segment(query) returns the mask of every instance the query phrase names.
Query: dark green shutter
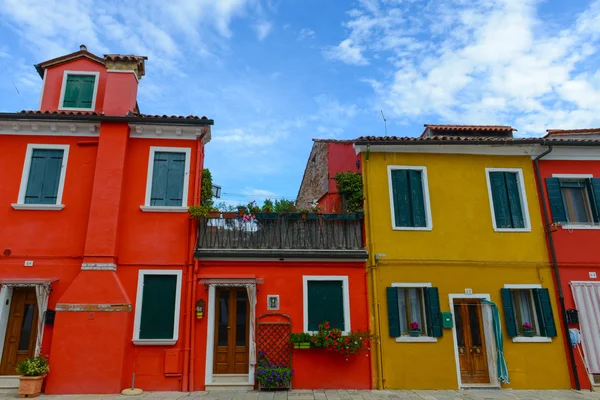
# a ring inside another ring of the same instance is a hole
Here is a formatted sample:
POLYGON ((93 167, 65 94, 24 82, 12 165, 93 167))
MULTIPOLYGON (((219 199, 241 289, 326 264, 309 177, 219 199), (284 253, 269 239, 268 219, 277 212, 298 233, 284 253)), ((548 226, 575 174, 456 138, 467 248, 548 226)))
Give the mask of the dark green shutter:
POLYGON ((490 172, 489 174, 495 218, 497 228, 512 228, 512 222, 509 201, 504 172, 490 172))
POLYGON ((438 287, 428 287, 424 288, 426 313, 426 320, 428 335, 434 337, 442 337, 443 335, 441 311, 440 305, 438 287))
POLYGON ((422 177, 422 171, 410 170, 408 172, 409 176, 411 204, 413 222, 412 227, 426 227, 426 219, 423 188, 422 177))
POLYGON ((174 332, 177 280, 177 275, 144 275, 142 303, 139 337, 141 339, 173 339, 174 332))
POLYGON ((156 152, 154 158, 151 197, 150 205, 155 206, 182 206, 183 202, 183 190, 185 174, 185 153, 160 152, 156 152))
POLYGON ((66 80, 65 91, 63 99, 63 107, 74 108, 91 108, 95 85, 96 76, 92 75, 74 75, 68 74, 66 80))
POLYGON ((560 180, 557 178, 546 178, 545 180, 552 216, 553 222, 567 222, 567 219, 562 197, 562 194, 560 184, 560 180))
POLYGON ((534 289, 534 296, 536 311, 538 319, 538 323, 540 330, 540 336, 557 337, 557 330, 552 310, 549 290, 544 288, 542 289, 534 289))
POLYGON ((411 211, 411 207, 409 195, 408 172, 407 170, 394 170, 391 172, 392 178, 394 209, 394 225, 397 227, 408 227, 412 226, 411 211))
POLYGON ((398 290, 395 286, 386 288, 388 312, 389 337, 397 337, 401 336, 400 327, 399 317, 398 296, 398 290))
POLYGON ((332 328, 337 328, 341 330, 345 330, 343 293, 343 283, 340 281, 308 281, 307 285, 308 293, 308 331, 317 331, 319 325, 328 320, 332 328))
POLYGON ((521 203, 521 199, 520 190, 517 177, 517 173, 511 172, 505 172, 504 174, 505 178, 509 204, 510 208, 510 212, 512 224, 512 228, 524 228, 525 226, 524 222, 523 211, 521 203))
POLYGON ((600 178, 593 178, 589 180, 591 181, 591 187, 594 199, 593 206, 595 206, 596 214, 599 218, 596 222, 600 222, 600 182, 600 178))
POLYGON ((516 323, 511 293, 511 289, 501 289, 501 295, 503 306, 504 311, 505 323, 508 337, 514 337, 518 336, 516 323))
POLYGON ((62 169, 63 150, 35 149, 32 152, 31 162, 24 202, 26 204, 56 204, 61 171, 62 169))

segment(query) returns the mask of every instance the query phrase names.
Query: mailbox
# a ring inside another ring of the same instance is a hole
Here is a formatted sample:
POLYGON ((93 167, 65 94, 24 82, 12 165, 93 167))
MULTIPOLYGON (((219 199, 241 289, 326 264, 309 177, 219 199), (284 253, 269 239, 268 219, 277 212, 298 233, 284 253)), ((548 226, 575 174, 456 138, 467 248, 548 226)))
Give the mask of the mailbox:
POLYGON ((46 310, 44 318, 44 324, 48 325, 52 325, 54 324, 55 316, 55 310, 51 310, 50 309, 46 310))
POLYGON ((453 328, 453 320, 452 313, 450 312, 443 312, 441 313, 442 317, 442 324, 443 328, 449 328, 447 329, 453 328))
POLYGON ((570 309, 566 311, 567 316, 567 320, 569 324, 577 324, 579 323, 578 312, 576 309, 570 309))

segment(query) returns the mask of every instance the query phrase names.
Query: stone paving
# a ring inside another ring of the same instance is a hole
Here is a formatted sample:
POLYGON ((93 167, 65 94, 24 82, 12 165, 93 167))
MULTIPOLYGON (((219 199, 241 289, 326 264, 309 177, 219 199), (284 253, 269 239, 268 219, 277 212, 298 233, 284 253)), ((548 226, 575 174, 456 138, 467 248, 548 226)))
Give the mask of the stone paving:
MULTIPOLYGON (((561 391, 541 391, 493 390, 473 389, 471 390, 404 390, 400 391, 392 390, 375 391, 339 390, 300 390, 269 392, 261 392, 253 391, 243 392, 215 391, 186 393, 180 392, 148 392, 138 396, 104 395, 63 395, 51 396, 41 395, 39 400, 101 400, 106 399, 133 400, 137 399, 150 400, 174 400, 178 399, 191 400, 589 400, 600 400, 600 392, 578 391, 565 390, 561 391)), ((15 390, 0 391, 0 400, 11 399, 18 397, 15 390)))

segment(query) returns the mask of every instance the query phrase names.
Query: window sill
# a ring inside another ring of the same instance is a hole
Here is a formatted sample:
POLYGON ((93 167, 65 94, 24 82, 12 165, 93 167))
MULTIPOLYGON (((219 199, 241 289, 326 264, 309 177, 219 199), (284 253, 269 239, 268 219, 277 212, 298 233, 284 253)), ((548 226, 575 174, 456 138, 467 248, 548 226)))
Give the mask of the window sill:
POLYGON ((392 226, 392 229, 396 231, 431 231, 432 229, 432 227, 400 227, 392 226))
POLYGON ((497 232, 511 232, 515 233, 522 232, 531 232, 531 229, 529 228, 513 228, 515 229, 509 228, 494 228, 494 231, 497 232))
POLYGON ((63 107, 59 107, 58 110, 61 111, 82 111, 93 112, 94 110, 94 108, 81 108, 63 107))
POLYGON ((563 228, 561 229, 566 230, 600 230, 600 224, 565 224, 560 226, 563 228))
POLYGON ((36 210, 53 211, 51 210, 58 211, 64 209, 64 204, 27 204, 13 203, 11 205, 13 209, 18 210, 36 210))
POLYGON ((530 337, 516 336, 518 337, 513 337, 512 340, 515 343, 551 343, 553 338, 549 337, 542 337, 540 336, 530 337))
POLYGON ((132 340, 135 345, 149 345, 153 346, 168 345, 173 345, 177 343, 177 339, 134 339, 132 340))
POLYGON ((140 206, 140 209, 144 212, 175 212, 179 213, 188 212, 188 207, 179 207, 159 206, 140 206))
POLYGON ((410 342, 419 343, 435 343, 439 340, 435 337, 422 336, 416 337, 404 336, 400 336, 402 337, 396 337, 396 342, 399 343, 412 343, 410 342))

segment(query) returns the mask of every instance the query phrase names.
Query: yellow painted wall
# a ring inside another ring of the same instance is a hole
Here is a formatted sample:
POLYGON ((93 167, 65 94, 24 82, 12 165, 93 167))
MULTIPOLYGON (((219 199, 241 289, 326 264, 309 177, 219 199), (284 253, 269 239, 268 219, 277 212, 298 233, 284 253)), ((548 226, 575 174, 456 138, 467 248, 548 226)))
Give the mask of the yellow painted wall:
POLYGON ((444 336, 435 343, 396 343, 395 338, 389 338, 386 295, 385 289, 395 282, 428 282, 439 289, 441 312, 451 311, 449 294, 464 294, 467 287, 475 294, 488 294, 499 307, 504 337, 505 355, 511 381, 505 388, 529 389, 569 388, 570 384, 558 310, 555 299, 552 272, 549 264, 531 159, 525 156, 481 156, 475 155, 380 153, 371 152, 369 161, 363 160, 366 195, 366 222, 370 256, 385 253, 370 276, 375 276, 380 316, 383 370, 386 388, 401 389, 454 389, 458 387, 457 370, 452 329, 444 329, 444 336), (500 290, 507 284, 538 284, 550 289, 555 319, 559 336, 550 343, 515 343, 506 335, 500 290), (398 231, 392 229, 387 165, 427 166, 433 227, 431 231, 398 231), (485 173, 485 168, 523 168, 532 232, 513 233, 494 232, 485 173))

